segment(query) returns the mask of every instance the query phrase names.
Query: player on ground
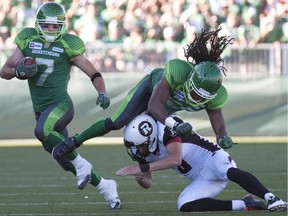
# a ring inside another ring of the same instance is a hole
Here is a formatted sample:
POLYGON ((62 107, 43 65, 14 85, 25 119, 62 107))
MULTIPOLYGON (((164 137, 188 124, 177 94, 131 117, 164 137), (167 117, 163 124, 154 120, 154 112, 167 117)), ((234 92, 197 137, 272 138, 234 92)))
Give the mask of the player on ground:
MULTIPOLYGON (((133 175, 141 187, 148 189, 152 184, 152 172, 171 168, 181 175, 191 180, 191 182, 181 193, 178 199, 178 210, 184 212, 207 211, 237 211, 254 210, 287 211, 287 203, 280 199, 262 185, 256 177, 248 172, 238 169, 229 154, 222 149, 219 145, 208 140, 196 133, 191 133, 181 136, 174 131, 159 122, 157 123, 151 116, 144 114, 139 115, 126 126, 124 130, 124 143, 131 158, 140 164, 123 167, 115 173, 119 176, 133 175), (236 183, 248 192, 266 200, 268 204, 267 208, 263 201, 254 199, 252 195, 248 195, 239 200, 221 200, 212 198, 223 191, 229 180, 236 183)), ((179 117, 170 117, 179 122, 183 122, 179 117)))
POLYGON ((225 88, 222 84, 222 74, 226 68, 218 65, 223 61, 220 56, 227 46, 231 44, 232 39, 227 36, 218 37, 220 29, 213 31, 203 31, 188 47, 185 51, 186 61, 178 59, 174 59, 167 62, 164 68, 156 68, 151 73, 146 76, 133 88, 130 91, 111 118, 101 119, 97 121, 80 134, 66 140, 55 147, 53 151, 53 157, 57 158, 80 146, 83 142, 94 137, 102 136, 113 130, 121 129, 139 114, 147 110, 157 119, 168 126, 183 134, 192 131, 192 126, 188 123, 179 123, 167 115, 169 115, 181 110, 186 110, 190 112, 196 112, 202 110, 206 110, 208 114, 212 127, 216 135, 217 141, 222 148, 231 148, 233 145, 233 141, 227 134, 225 123, 221 108, 225 105, 228 96, 225 88))
MULTIPOLYGON (((92 83, 99 94, 97 101, 104 110, 110 105, 110 100, 106 93, 105 84, 101 75, 84 55, 85 51, 85 46, 82 40, 77 36, 65 33, 65 12, 61 5, 54 2, 48 2, 39 7, 36 17, 35 28, 24 28, 16 35, 15 42, 17 46, 14 52, 7 60, 3 66, 0 73, 1 78, 9 80, 15 77, 23 80, 27 78, 36 119, 37 122, 34 133, 37 138, 42 144, 45 150, 51 153, 54 146, 68 137, 67 125, 71 122, 74 114, 73 104, 67 90, 68 84, 70 77, 70 70, 72 66, 76 66, 91 78, 92 83), (31 57, 36 60, 37 65, 31 65, 27 66, 24 61, 17 62, 27 56, 31 57)), ((120 208, 120 202, 117 192, 117 183, 113 180, 106 180, 93 171, 90 163, 79 155, 75 150, 64 156, 57 158, 57 162, 61 165, 64 170, 70 171, 77 176, 78 189, 83 189, 89 182, 97 188, 107 201, 111 208, 120 208)))

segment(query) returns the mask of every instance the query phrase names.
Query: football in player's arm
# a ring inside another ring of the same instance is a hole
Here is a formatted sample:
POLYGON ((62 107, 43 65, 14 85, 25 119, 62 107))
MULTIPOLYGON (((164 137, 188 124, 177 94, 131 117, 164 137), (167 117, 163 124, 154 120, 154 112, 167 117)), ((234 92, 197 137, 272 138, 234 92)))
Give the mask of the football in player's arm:
MULTIPOLYGON (((74 114, 74 110, 73 103, 67 91, 70 78, 70 70, 73 65, 77 67, 87 75, 91 80, 92 84, 98 92, 98 96, 96 103, 105 109, 109 106, 110 100, 106 92, 105 82, 101 74, 84 55, 85 51, 85 46, 82 40, 77 36, 66 33, 66 21, 65 10, 60 4, 53 2, 48 2, 41 5, 37 11, 36 18, 35 27, 31 28, 27 27, 22 29, 17 35, 15 39, 16 47, 12 55, 8 57, 0 72, 0 77, 9 80, 15 77, 21 80, 27 80, 29 88, 36 119, 36 125, 34 131, 36 138, 41 142, 44 149, 51 155, 54 146, 68 138, 68 134, 67 125, 72 121, 74 114)), ((121 203, 117 193, 117 183, 113 180, 106 180, 92 170, 92 166, 87 160, 83 158, 74 150, 64 156, 57 158, 57 162, 65 171, 69 171, 76 175, 78 188, 82 190, 86 185, 90 183, 97 188, 107 201, 110 208, 119 208, 121 203)))

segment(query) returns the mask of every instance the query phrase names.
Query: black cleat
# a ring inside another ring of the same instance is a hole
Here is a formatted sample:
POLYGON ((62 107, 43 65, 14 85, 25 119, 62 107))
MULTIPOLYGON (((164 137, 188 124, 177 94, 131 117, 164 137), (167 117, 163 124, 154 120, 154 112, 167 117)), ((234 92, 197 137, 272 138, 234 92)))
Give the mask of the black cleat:
POLYGON ((247 194, 249 195, 244 196, 242 199, 244 202, 246 206, 248 212, 249 211, 266 210, 267 210, 266 205, 260 200, 255 199, 251 194, 247 194))
POLYGON ((54 159, 57 159, 68 153, 73 151, 76 148, 80 146, 76 141, 74 137, 69 137, 69 138, 58 144, 53 148, 52 153, 51 153, 54 159))

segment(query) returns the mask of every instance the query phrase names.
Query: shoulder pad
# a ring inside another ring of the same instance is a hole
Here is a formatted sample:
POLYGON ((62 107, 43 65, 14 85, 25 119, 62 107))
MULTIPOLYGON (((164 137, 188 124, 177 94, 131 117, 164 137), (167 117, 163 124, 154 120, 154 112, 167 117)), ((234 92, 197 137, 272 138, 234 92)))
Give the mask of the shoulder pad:
POLYGON ((74 56, 80 55, 84 53, 85 53, 85 45, 83 41, 78 36, 66 33, 65 35, 64 33, 61 39, 61 40, 66 49, 66 53, 67 52, 69 56, 73 57, 74 56))
POLYGON ((24 40, 28 38, 38 36, 38 33, 35 28, 24 28, 22 29, 18 32, 17 37, 22 40, 24 40))
POLYGON ((38 38, 38 33, 35 28, 24 28, 18 32, 17 36, 16 36, 14 41, 16 44, 21 50, 25 48, 31 40, 38 38))
POLYGON ((183 84, 187 79, 190 73, 194 70, 194 65, 189 62, 183 60, 177 59, 173 59, 169 61, 168 61, 165 66, 165 76, 171 87, 173 88, 174 84, 175 85, 183 84))

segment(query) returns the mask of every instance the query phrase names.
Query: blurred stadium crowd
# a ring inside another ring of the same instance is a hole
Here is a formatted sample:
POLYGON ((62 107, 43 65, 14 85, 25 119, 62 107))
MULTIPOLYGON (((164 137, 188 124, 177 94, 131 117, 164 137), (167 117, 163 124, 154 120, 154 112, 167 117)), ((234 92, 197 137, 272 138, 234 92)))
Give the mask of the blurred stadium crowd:
MULTIPOLYGON (((144 0, 54 0, 63 5, 66 10, 68 32, 79 35, 86 44, 98 44, 96 42, 110 44, 121 44, 131 49, 144 42, 147 44, 155 42, 176 43, 185 45, 193 41, 195 34, 199 33, 202 29, 208 29, 222 27, 222 33, 235 38, 234 45, 253 46, 259 43, 288 43, 288 7, 287 0, 144 0)), ((0 0, 0 46, 10 48, 14 46, 13 39, 18 30, 26 26, 34 26, 36 9, 46 0, 14 0, 8 1, 0 0)), ((105 52, 105 56, 115 56, 119 59, 123 53, 112 49, 105 52)), ((102 64, 111 64, 112 59, 107 58, 107 62, 102 64)), ((116 69, 121 72, 121 61, 116 69)), ((96 61, 102 58, 95 56, 96 61)))

